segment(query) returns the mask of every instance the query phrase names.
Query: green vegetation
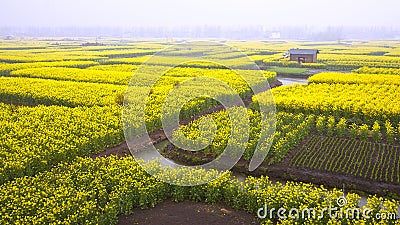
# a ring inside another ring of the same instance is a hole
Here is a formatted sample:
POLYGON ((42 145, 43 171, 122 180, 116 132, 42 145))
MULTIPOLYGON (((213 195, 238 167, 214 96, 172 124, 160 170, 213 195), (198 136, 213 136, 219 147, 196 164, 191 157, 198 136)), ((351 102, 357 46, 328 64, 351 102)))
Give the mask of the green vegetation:
POLYGON ((325 137, 313 135, 301 148, 291 161, 290 166, 313 169, 343 174, 347 174, 371 180, 375 180, 380 182, 395 183, 400 184, 400 174, 397 172, 400 167, 400 147, 396 146, 369 142, 364 140, 350 139, 346 139, 335 137, 325 137))
POLYGON ((270 71, 278 73, 276 74, 279 75, 306 75, 306 73, 310 70, 306 68, 282 67, 271 67, 266 70, 270 71))

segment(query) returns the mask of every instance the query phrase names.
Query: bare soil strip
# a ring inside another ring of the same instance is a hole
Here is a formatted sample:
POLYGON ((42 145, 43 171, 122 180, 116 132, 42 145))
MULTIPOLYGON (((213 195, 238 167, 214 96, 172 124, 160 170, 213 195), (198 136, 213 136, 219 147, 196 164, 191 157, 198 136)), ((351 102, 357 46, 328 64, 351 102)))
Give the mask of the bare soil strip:
POLYGON ((135 209, 132 214, 119 216, 118 225, 130 225, 134 224, 141 225, 174 225, 195 224, 236 225, 255 225, 260 224, 255 215, 249 213, 244 211, 236 210, 220 204, 216 205, 210 205, 205 203, 195 202, 189 202, 187 201, 178 203, 170 201, 167 201, 160 203, 153 208, 144 210, 140 209, 135 209))

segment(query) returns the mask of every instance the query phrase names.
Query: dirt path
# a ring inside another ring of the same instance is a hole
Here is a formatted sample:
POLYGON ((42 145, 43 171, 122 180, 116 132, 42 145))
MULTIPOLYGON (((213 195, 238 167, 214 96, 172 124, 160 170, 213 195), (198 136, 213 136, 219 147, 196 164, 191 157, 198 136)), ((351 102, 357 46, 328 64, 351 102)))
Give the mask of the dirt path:
POLYGON ((117 225, 130 225, 134 224, 141 225, 174 225, 197 224, 222 225, 250 225, 254 224, 255 225, 260 224, 257 219, 255 213, 254 215, 244 211, 235 210, 220 204, 216 205, 209 205, 204 203, 192 202, 187 201, 178 203, 170 201, 166 201, 157 205, 153 208, 143 210, 139 209, 135 209, 132 214, 119 216, 117 225))

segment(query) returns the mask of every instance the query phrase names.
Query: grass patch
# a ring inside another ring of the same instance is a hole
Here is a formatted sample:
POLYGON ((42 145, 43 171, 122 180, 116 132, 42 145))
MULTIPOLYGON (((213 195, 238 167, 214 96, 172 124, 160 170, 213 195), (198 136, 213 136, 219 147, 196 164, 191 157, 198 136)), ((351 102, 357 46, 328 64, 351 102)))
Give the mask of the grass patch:
POLYGON ((271 67, 266 70, 270 71, 275 72, 279 75, 282 74, 299 75, 305 75, 308 71, 310 69, 304 68, 299 68, 281 67, 271 67))

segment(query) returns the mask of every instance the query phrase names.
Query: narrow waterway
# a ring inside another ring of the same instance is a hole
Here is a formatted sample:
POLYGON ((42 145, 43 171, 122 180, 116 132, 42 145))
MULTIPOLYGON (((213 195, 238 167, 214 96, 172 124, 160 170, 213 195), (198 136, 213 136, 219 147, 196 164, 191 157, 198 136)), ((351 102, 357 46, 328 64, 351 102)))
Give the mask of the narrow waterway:
POLYGON ((277 76, 277 79, 282 82, 282 85, 285 86, 286 86, 294 84, 307 84, 307 78, 294 78, 282 76, 277 76))

